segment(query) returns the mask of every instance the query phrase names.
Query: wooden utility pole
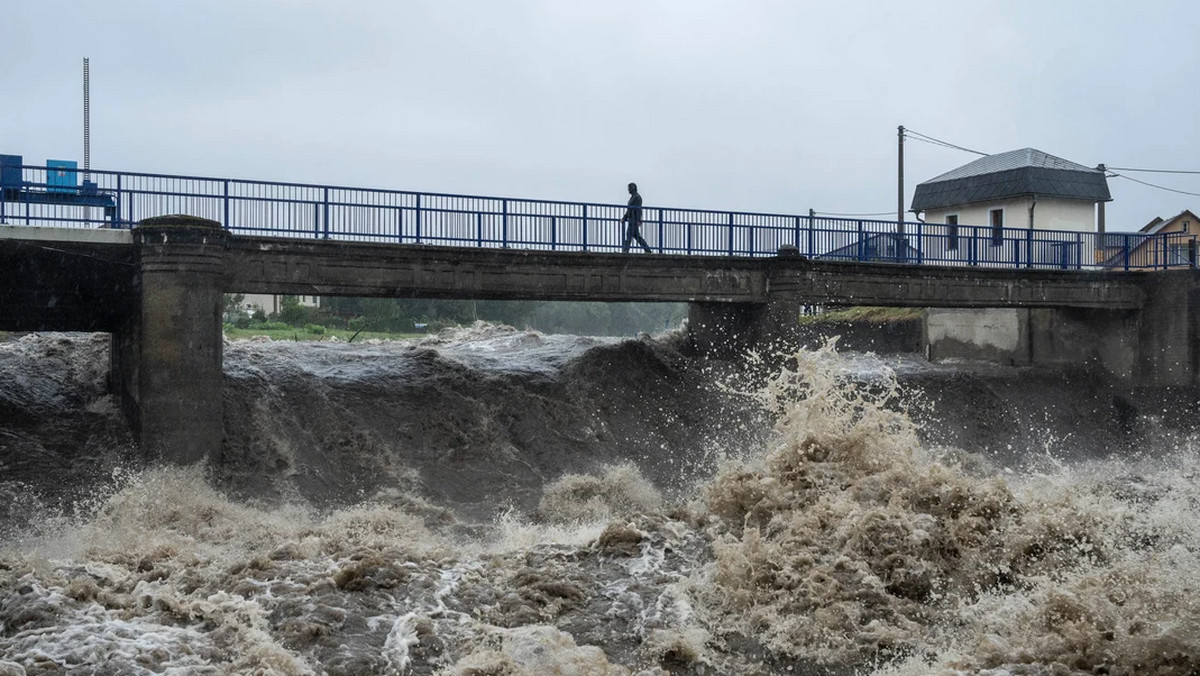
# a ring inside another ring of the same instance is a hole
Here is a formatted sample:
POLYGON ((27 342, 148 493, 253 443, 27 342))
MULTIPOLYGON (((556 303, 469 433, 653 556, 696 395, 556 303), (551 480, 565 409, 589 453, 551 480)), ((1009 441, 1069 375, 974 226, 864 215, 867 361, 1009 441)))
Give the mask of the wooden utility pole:
POLYGON ((904 221, 904 146, 905 132, 904 128, 901 124, 898 128, 898 185, 897 208, 897 232, 903 234, 905 230, 904 221))

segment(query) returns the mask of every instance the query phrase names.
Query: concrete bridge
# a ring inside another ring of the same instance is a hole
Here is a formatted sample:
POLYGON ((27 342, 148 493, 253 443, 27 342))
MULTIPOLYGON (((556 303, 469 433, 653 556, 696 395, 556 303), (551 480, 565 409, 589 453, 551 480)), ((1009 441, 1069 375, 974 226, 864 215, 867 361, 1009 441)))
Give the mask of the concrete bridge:
POLYGON ((104 331, 113 334, 111 382, 144 449, 178 462, 190 462, 219 453, 222 437, 222 293, 261 293, 335 296, 587 301, 688 302, 690 334, 698 351, 726 353, 791 337, 801 304, 910 306, 940 308, 1016 308, 1026 313, 1025 335, 1034 364, 1059 365, 1094 361, 1132 384, 1191 385, 1200 369, 1200 284, 1194 271, 1131 272, 947 267, 807 259, 785 245, 775 256, 679 256, 393 244, 233 235, 215 222, 181 215, 147 219, 131 231, 0 226, 0 330, 104 331))

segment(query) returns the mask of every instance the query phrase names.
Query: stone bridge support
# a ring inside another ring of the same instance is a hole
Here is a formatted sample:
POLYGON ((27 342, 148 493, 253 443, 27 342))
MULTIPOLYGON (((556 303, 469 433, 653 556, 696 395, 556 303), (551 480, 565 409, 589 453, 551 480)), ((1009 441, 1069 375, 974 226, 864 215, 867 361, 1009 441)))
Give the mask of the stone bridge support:
POLYGON ((112 380, 144 453, 181 465, 219 456, 223 438, 222 381, 223 334, 221 322, 226 235, 218 223, 188 216, 170 216, 145 220, 133 231, 141 273, 135 308, 113 332, 112 359, 112 380))
POLYGON ((1174 270, 1154 273, 1147 281, 1147 303, 1139 314, 1134 339, 1138 384, 1149 386, 1169 386, 1200 385, 1200 270, 1174 270))
POLYGON ((768 298, 766 302, 690 302, 688 308, 688 330, 694 346, 700 353, 723 358, 731 358, 750 351, 766 353, 793 348, 799 332, 800 300, 790 295, 776 295, 768 298))

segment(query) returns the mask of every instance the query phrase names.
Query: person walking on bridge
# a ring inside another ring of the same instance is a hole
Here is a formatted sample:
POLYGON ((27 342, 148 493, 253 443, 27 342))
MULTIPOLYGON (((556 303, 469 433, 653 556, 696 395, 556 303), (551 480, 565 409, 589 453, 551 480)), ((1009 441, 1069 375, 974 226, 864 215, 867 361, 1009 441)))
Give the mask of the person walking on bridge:
POLYGON ((621 220, 627 224, 622 247, 622 253, 628 253, 632 242, 636 240, 647 254, 653 252, 639 231, 642 221, 642 198, 635 183, 631 182, 628 186, 629 197, 627 210, 621 220))

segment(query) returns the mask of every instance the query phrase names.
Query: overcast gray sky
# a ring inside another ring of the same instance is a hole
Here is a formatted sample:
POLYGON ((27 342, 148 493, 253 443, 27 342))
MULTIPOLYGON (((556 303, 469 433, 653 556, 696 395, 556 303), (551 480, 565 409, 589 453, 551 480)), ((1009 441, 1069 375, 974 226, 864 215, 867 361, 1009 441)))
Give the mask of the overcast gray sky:
MULTIPOLYGON (((27 163, 82 158, 81 57, 91 57, 93 168, 601 202, 624 202, 626 181, 638 181, 648 205, 794 213, 895 211, 897 125, 988 153, 1031 147, 1089 166, 1200 169, 1199 2, 1081 0, 745 2, 694 0, 353 1, 349 0, 107 0, 103 2, 0 0, 0 152, 24 155, 27 163)), ((1200 209, 1200 197, 1168 193, 1110 178, 1109 229, 1135 230, 1153 217, 1200 209)), ((973 155, 910 140, 906 145, 906 207, 917 183, 975 159, 973 155)), ((1200 194, 1200 176, 1130 174, 1145 180, 1200 194)))

